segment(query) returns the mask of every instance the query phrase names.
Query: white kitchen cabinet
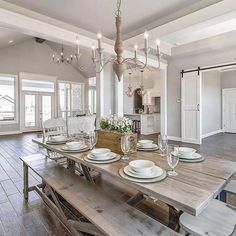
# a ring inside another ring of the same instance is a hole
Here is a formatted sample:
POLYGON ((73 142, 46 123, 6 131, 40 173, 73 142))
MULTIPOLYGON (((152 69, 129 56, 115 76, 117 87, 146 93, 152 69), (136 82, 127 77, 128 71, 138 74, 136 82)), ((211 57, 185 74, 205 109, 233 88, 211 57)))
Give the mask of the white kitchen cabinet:
POLYGON ((146 135, 148 135, 158 133, 160 132, 160 113, 156 113, 152 114, 141 114, 141 134, 146 135))

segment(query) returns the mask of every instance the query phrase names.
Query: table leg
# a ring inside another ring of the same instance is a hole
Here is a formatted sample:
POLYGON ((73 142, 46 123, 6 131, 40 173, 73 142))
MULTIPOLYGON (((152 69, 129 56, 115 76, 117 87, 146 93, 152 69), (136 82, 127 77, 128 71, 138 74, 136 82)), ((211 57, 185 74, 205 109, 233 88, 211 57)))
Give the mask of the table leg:
POLYGON ((90 174, 88 167, 82 164, 81 163, 81 167, 84 175, 86 179, 90 182, 94 183, 94 181, 91 175, 90 174))
POLYGON ((24 181, 24 190, 23 188, 24 195, 24 199, 27 200, 28 200, 28 187, 29 187, 28 183, 29 185, 28 180, 28 166, 24 163, 23 162, 23 167, 24 181))
POLYGON ((67 159, 67 169, 68 169, 74 172, 76 168, 75 163, 75 161, 68 158, 67 159))

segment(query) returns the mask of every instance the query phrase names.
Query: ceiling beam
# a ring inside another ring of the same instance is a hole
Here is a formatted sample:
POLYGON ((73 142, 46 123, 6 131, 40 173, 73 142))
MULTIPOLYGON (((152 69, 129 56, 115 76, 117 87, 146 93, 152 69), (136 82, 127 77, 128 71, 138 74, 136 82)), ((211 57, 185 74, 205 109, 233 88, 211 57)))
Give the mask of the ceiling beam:
MULTIPOLYGON (((76 37, 79 36, 80 46, 87 48, 89 48, 93 45, 97 45, 97 40, 95 35, 85 30, 69 25, 62 22, 45 16, 31 11, 27 9, 19 7, 13 4, 10 4, 4 1, 0 0, 0 27, 8 28, 21 33, 28 35, 45 39, 53 42, 62 43, 71 46, 75 46, 76 41, 76 37)), ((115 55, 114 48, 114 41, 110 40, 106 38, 103 38, 102 46, 105 51, 103 52, 111 55, 115 55)), ((133 48, 127 48, 122 55, 125 57, 133 57, 133 48)), ((149 58, 148 61, 148 65, 156 67, 158 63, 155 59, 149 58)), ((139 54, 138 56, 141 61, 145 62, 145 58, 143 54, 139 54)), ((166 62, 161 62, 161 68, 166 68, 166 62)))
MULTIPOLYGON (((226 0, 216 3, 204 8, 189 14, 172 21, 154 28, 151 30, 149 30, 149 37, 152 44, 153 46, 155 41, 157 37, 158 38, 160 39, 165 36, 184 29, 197 24, 210 20, 215 17, 221 16, 221 15, 229 13, 236 10, 236 1, 234 0, 226 0)), ((133 45, 136 43, 140 44, 143 40, 143 34, 138 34, 140 35, 135 36, 124 41, 125 45, 128 46, 133 45)), ((165 45, 163 41, 161 41, 161 46, 163 43, 163 47, 165 47, 169 45, 165 45)), ((171 47, 171 45, 168 46, 171 47)))

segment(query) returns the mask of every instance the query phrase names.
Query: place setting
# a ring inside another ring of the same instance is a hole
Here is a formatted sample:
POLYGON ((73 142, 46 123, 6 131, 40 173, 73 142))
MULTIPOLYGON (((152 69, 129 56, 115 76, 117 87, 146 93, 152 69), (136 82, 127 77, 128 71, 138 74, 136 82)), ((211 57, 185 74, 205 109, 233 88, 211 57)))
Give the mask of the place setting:
POLYGON ((200 154, 196 152, 197 150, 192 148, 186 147, 179 147, 179 151, 178 153, 179 157, 179 161, 182 162, 184 162, 195 163, 204 161, 205 158, 200 154))
POLYGON ((129 164, 119 170, 119 173, 122 178, 135 182, 142 183, 151 183, 160 181, 166 178, 166 171, 160 167, 156 165, 155 164, 154 162, 147 160, 134 160, 129 162, 129 164))
POLYGON ((75 153, 84 152, 90 150, 90 147, 83 141, 70 141, 72 142, 68 142, 60 149, 64 152, 71 153, 75 153))
POLYGON ((137 150, 140 151, 145 151, 149 152, 156 151, 159 149, 158 145, 153 142, 153 140, 139 140, 137 146, 137 150))
POLYGON ((67 137, 63 135, 57 135, 53 136, 49 137, 49 138, 46 142, 46 144, 57 145, 65 144, 65 143, 69 141, 68 137, 67 137))
POLYGON ((111 151, 110 149, 106 148, 94 148, 96 149, 92 149, 90 153, 84 157, 84 160, 91 163, 98 164, 105 164, 112 163, 117 161, 121 159, 120 155, 117 154, 111 151))

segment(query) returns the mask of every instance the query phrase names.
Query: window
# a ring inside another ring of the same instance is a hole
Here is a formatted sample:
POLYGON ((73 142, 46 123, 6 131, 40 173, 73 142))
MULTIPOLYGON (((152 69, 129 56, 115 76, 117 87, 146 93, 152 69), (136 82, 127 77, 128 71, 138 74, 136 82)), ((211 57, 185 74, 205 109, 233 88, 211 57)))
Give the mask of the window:
POLYGON ((84 85, 83 83, 69 82, 59 82, 58 88, 59 90, 58 94, 59 102, 58 100, 59 106, 59 116, 61 117, 65 117, 67 108, 68 106, 68 116, 69 116, 73 117, 77 115, 84 114, 84 85), (67 93, 67 97, 66 99, 66 95, 67 93))
POLYGON ((17 122, 17 103, 16 105, 17 97, 17 82, 18 84, 17 76, 5 75, 0 75, 0 122, 17 122))
POLYGON ((93 78, 89 78, 89 87, 88 100, 89 110, 91 114, 96 114, 96 77, 91 77, 93 78))
POLYGON ((22 91, 28 91, 45 92, 54 92, 54 82, 42 81, 35 80, 31 79, 22 79, 22 91))

